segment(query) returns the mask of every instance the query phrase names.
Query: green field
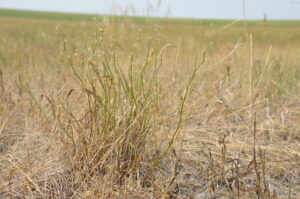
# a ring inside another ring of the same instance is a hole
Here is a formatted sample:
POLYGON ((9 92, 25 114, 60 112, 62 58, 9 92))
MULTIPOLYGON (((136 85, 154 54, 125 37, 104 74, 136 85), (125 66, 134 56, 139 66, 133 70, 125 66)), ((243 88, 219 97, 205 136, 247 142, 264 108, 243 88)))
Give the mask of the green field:
MULTIPOLYGON (((0 17, 11 17, 30 18, 37 19, 56 20, 79 21, 91 21, 100 20, 104 17, 100 15, 69 13, 42 12, 34 11, 14 10, 4 9, 0 9, 0 17)), ((135 17, 113 16, 107 16, 112 21, 121 23, 125 21, 129 21, 135 23, 149 23, 149 21, 153 23, 162 23, 183 24, 206 25, 212 25, 221 26, 229 24, 233 22, 233 20, 210 20, 188 19, 173 19, 157 18, 135 17)), ((257 20, 258 21, 245 21, 241 20, 234 25, 242 26, 246 25, 251 26, 300 26, 300 21, 297 20, 293 21, 278 21, 274 20, 265 22, 257 20)))
POLYGON ((274 199, 285 198, 298 199, 300 195, 300 82, 300 27, 298 21, 254 21, 240 22, 208 20, 165 19, 101 16, 8 10, 0 10, 0 198, 57 198, 61 199, 78 198, 90 199, 105 198, 165 198, 209 198, 274 199))

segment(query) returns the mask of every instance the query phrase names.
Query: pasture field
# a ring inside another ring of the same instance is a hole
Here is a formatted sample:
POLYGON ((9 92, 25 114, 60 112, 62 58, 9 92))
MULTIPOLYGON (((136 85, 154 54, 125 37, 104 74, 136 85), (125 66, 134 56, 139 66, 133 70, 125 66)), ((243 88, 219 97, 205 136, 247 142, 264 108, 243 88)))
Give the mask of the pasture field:
POLYGON ((122 17, 95 17, 88 15, 62 14, 0 10, 0 198, 200 198, 261 198, 265 199, 300 198, 300 27, 298 21, 248 22, 155 19, 122 17))
MULTIPOLYGON (((14 18, 14 17, 34 19, 54 20, 73 21, 90 21, 100 20, 104 17, 109 18, 110 22, 118 23, 122 23, 130 21, 131 22, 141 24, 152 22, 158 24, 165 24, 169 23, 173 24, 206 25, 224 26, 229 24, 233 22, 232 20, 219 20, 205 19, 207 20, 191 19, 157 18, 138 17, 118 16, 109 16, 86 14, 71 13, 51 12, 45 12, 35 11, 21 10, 1 9, 0 7, 0 17, 10 17, 14 18)), ((288 21, 286 20, 282 21, 278 20, 267 21, 257 20, 247 21, 247 26, 281 26, 290 27, 294 26, 296 27, 300 26, 300 21, 296 20, 292 20, 288 21)), ((245 26, 245 21, 237 21, 234 26, 245 26)))

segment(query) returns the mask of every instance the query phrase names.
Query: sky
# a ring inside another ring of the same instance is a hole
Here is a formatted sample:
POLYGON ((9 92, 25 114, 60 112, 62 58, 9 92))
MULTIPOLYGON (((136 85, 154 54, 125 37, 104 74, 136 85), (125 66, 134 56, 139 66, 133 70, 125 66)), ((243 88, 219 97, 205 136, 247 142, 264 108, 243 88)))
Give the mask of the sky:
POLYGON ((21 9, 29 10, 50 11, 64 12, 85 13, 97 14, 128 15, 144 16, 165 17, 188 18, 213 19, 263 19, 264 15, 269 19, 284 19, 282 20, 296 19, 300 20, 300 0, 86 0, 82 1, 78 0, 0 0, 0 8, 21 9))

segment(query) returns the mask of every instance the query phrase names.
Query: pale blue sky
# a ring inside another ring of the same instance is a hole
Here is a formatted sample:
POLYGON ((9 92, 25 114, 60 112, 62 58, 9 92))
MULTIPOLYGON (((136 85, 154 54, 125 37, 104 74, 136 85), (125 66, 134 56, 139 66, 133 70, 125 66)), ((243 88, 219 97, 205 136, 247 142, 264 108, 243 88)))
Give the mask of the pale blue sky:
MULTIPOLYGON (((159 0, 86 0, 82 1, 76 0, 0 0, 0 8, 8 8, 32 10, 51 11, 89 13, 96 14, 124 14, 125 12, 130 15, 138 15, 143 16, 147 15, 154 16, 158 16, 162 17, 167 16, 185 18, 236 19, 244 19, 243 4, 243 0, 162 0, 159 7, 159 0)), ((265 13, 269 19, 300 19, 300 0, 244 0, 246 7, 246 19, 262 19, 265 13)))

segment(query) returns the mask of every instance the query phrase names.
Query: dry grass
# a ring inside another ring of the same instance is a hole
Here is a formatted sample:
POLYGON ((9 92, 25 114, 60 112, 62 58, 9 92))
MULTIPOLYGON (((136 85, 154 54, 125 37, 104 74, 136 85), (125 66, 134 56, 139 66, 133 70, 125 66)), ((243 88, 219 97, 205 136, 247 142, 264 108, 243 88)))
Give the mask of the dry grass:
POLYGON ((137 24, 126 22, 117 24, 106 22, 99 23, 50 21, 0 18, 0 41, 0 198, 273 198, 300 198, 300 140, 299 130, 300 109, 299 94, 300 88, 299 79, 300 27, 249 27, 247 32, 243 26, 222 27, 175 24, 137 24))

